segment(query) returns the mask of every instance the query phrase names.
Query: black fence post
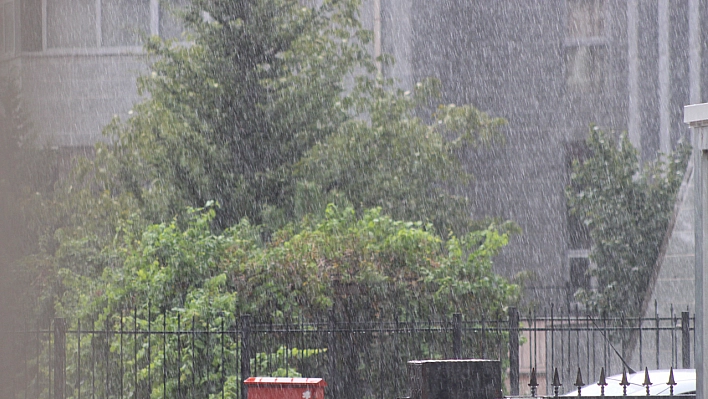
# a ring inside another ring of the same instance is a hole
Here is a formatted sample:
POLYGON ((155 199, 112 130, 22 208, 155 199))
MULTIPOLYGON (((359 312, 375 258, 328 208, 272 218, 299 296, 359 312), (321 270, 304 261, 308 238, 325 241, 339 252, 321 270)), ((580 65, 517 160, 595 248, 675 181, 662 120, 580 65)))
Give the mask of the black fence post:
POLYGON ((250 364, 251 350, 250 346, 251 322, 251 316, 247 314, 241 316, 241 357, 240 355, 242 381, 241 382, 241 399, 247 399, 247 387, 244 381, 251 375, 250 364))
MULTIPOLYGON (((327 355, 329 371, 329 377, 332 382, 338 381, 337 375, 336 354, 337 356, 336 345, 336 325, 337 325, 335 312, 334 308, 329 310, 327 343, 327 355)), ((331 394, 330 397, 337 397, 337 389, 338 385, 334 383, 330 383, 329 386, 331 390, 331 394)))
POLYGON ((54 370, 54 399, 65 399, 66 373, 66 322, 64 318, 56 318, 54 321, 54 327, 53 331, 54 339, 54 362, 53 366, 54 370))
POLYGON ((453 356, 456 360, 461 358, 461 330, 462 320, 461 322, 462 315, 456 312, 453 316, 453 356))
POLYGON ((689 312, 682 312, 681 315, 682 322, 681 323, 682 339, 681 343, 682 351, 682 368, 686 369, 690 368, 690 335, 689 331, 690 325, 689 312))
POLYGON ((514 307, 510 307, 508 312, 509 324, 509 353, 510 371, 509 375, 510 381, 510 396, 519 396, 519 373, 520 375, 519 366, 519 315, 518 310, 514 307))

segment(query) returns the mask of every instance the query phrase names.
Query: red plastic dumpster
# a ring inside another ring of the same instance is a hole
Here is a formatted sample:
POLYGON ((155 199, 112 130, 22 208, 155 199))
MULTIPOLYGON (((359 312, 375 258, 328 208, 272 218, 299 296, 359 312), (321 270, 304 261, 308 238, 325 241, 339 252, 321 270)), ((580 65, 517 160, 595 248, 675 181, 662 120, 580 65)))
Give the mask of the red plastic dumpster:
POLYGON ((248 399, 324 399, 324 388, 328 384, 321 378, 292 378, 270 377, 250 377, 244 381, 248 389, 248 399))

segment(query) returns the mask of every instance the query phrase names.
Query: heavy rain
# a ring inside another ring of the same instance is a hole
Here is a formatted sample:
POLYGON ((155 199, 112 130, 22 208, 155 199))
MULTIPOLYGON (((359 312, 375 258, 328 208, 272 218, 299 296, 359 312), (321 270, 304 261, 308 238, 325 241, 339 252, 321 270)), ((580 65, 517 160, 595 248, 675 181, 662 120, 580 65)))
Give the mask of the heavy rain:
POLYGON ((698 108, 684 116, 684 106, 703 103, 708 95, 708 1, 699 0, 0 0, 0 398, 240 398, 484 398, 603 394, 618 395, 703 394, 703 323, 702 259, 696 215, 703 215, 694 145, 708 115, 698 108))

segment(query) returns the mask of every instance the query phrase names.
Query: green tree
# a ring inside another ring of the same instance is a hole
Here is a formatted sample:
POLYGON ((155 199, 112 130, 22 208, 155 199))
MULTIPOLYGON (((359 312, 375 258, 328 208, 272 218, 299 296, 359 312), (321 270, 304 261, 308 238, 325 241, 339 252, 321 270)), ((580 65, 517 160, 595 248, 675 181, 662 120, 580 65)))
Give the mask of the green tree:
POLYGON ((591 258, 596 267, 588 273, 597 278, 598 286, 596 290, 577 292, 576 296, 585 302, 590 309, 617 315, 624 313, 635 317, 639 313, 673 211, 677 191, 682 181, 690 153, 690 146, 682 144, 674 154, 663 156, 655 163, 646 165, 640 170, 637 152, 624 134, 618 141, 598 129, 591 129, 587 143, 591 155, 586 160, 574 162, 571 183, 567 191, 570 210, 588 227, 592 243, 591 258))
MULTIPOLYGON (((304 7, 296 0, 192 0, 182 15, 188 29, 187 44, 151 38, 146 47, 150 56, 150 72, 139 79, 139 87, 148 98, 135 106, 129 120, 115 120, 104 130, 111 144, 97 143, 95 157, 83 159, 51 196, 41 197, 44 240, 43 250, 32 258, 33 268, 39 276, 37 291, 48 297, 42 303, 52 304, 64 288, 53 280, 57 270, 70 268, 92 278, 100 275, 105 268, 121 266, 105 250, 128 221, 138 230, 150 224, 186 219, 185 209, 214 201, 220 205, 212 222, 215 231, 221 231, 247 218, 254 225, 263 226, 264 237, 308 214, 323 215, 326 204, 335 203, 343 207, 352 206, 358 213, 375 206, 398 218, 433 223, 443 235, 452 230, 460 236, 480 226, 470 220, 466 199, 451 195, 449 188, 463 186, 468 178, 456 154, 466 145, 485 145, 500 139, 496 129, 504 121, 492 118, 470 106, 443 105, 433 111, 431 120, 420 117, 439 94, 436 81, 424 81, 408 92, 393 89, 393 82, 375 75, 374 64, 366 48, 370 33, 361 29, 357 20, 358 0, 328 0, 315 7, 304 7)), ((53 311, 49 305, 43 312, 50 315, 53 311)))
MULTIPOLYGON (((269 242, 262 241, 259 229, 244 220, 218 234, 212 232, 211 223, 215 215, 214 209, 191 210, 184 228, 175 222, 157 224, 138 229, 127 226, 119 231, 118 238, 103 252, 117 259, 120 267, 106 268, 98 278, 89 278, 66 268, 61 272, 66 288, 58 307, 59 313, 74 322, 84 320, 84 329, 92 323, 98 328, 140 325, 145 330, 149 319, 158 329, 176 330, 178 325, 185 330, 234 325, 238 315, 249 313, 259 322, 265 323, 299 319, 315 321, 333 308, 340 320, 415 319, 438 319, 459 311, 471 319, 500 312, 518 299, 519 287, 492 273, 492 259, 509 240, 493 226, 459 237, 441 238, 429 223, 397 221, 382 214, 380 209, 371 209, 358 216, 352 208, 342 209, 330 205, 319 220, 308 218, 275 233, 269 242)), ((135 338, 114 336, 110 342, 96 341, 95 345, 106 345, 127 354, 124 365, 126 390, 144 396, 162 397, 163 383, 155 383, 148 392, 147 370, 161 370, 163 362, 168 362, 169 370, 180 368, 190 397, 207 397, 210 387, 219 387, 221 366, 236 374, 237 342, 230 336, 212 335, 213 342, 195 347, 184 345, 181 350, 183 357, 178 358, 176 337, 154 338, 152 354, 146 352, 147 338, 138 333, 135 338), (191 386, 194 359, 208 359, 209 347, 221 345, 220 339, 227 339, 225 364, 207 362, 198 366, 197 385, 191 386), (139 352, 137 365, 132 355, 134 350, 139 352), (133 369, 139 368, 136 387, 133 369)), ((367 337, 360 337, 346 349, 353 352, 336 360, 344 362, 357 354, 388 348, 374 348, 367 337)), ((357 362, 345 380, 336 382, 354 394, 354 386, 369 370, 361 370, 357 362)), ((174 396, 177 388, 176 375, 170 370, 166 384, 169 396, 174 396)), ((110 367, 96 375, 118 381, 120 369, 110 367)), ((411 342, 407 353, 422 352, 423 342, 411 342)), ((389 375, 384 366, 372 364, 378 374, 389 375)), ((91 353, 87 352, 84 367, 92 367, 91 353)), ((395 367, 400 368, 406 365, 403 358, 395 367)), ((389 353, 397 359, 401 353, 389 353)))
POLYGON ((188 206, 198 207, 213 199, 221 205, 216 214, 216 228, 225 228, 245 217, 257 224, 268 223, 275 229, 336 199, 359 210, 378 205, 400 217, 429 219, 441 228, 470 226, 464 198, 453 198, 445 186, 464 184, 467 178, 454 151, 466 143, 491 142, 496 135, 495 127, 503 122, 468 106, 440 106, 431 125, 416 116, 436 92, 434 84, 422 83, 411 93, 394 90, 392 81, 375 77, 374 63, 366 49, 371 34, 361 28, 356 16, 360 5, 358 0, 327 0, 317 7, 304 7, 295 0, 253 0, 236 2, 221 0, 193 0, 184 15, 190 46, 152 38, 146 47, 154 58, 150 73, 140 79, 139 86, 150 98, 134 107, 134 116, 124 123, 115 121, 105 132, 116 141, 114 147, 103 147, 92 168, 109 172, 99 186, 114 197, 126 193, 132 196, 148 221, 169 220, 188 206))

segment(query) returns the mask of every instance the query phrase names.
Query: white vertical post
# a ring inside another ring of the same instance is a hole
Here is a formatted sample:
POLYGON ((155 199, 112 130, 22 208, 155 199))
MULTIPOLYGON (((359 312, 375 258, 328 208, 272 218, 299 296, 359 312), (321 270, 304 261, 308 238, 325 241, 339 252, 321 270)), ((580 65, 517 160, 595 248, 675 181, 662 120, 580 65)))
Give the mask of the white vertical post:
POLYGON ((102 39, 102 4, 101 0, 95 0, 95 26, 96 44, 99 48, 103 46, 102 39))
POLYGON ((159 29, 159 20, 160 16, 159 15, 160 9, 159 0, 150 0, 150 35, 154 36, 158 36, 160 34, 159 29))
POLYGON ((701 40, 700 7, 699 0, 689 0, 688 20, 689 30, 689 68, 690 100, 690 104, 696 104, 702 102, 701 95, 701 40))
POLYGON ((694 157, 695 213, 695 307, 696 311, 695 332, 695 360, 697 383, 696 399, 708 399, 708 371, 704 359, 708 328, 705 311, 708 307, 708 277, 706 273, 708 269, 708 234, 704 234, 708 229, 708 176, 708 103, 684 106, 684 122, 690 124, 693 131, 694 157))
POLYGON ((42 30, 41 34, 42 44, 42 51, 47 51, 47 0, 41 0, 41 20, 42 30))
POLYGON ((374 16, 373 20, 374 48, 374 53, 375 63, 378 73, 382 73, 382 67, 381 62, 376 59, 382 55, 382 39, 381 35, 382 31, 381 20, 381 0, 373 0, 373 10, 374 16))
POLYGON ((660 152, 667 154, 671 153, 670 119, 670 102, 671 98, 670 79, 671 79, 670 50, 669 7, 669 1, 663 0, 658 0, 658 36, 659 58, 658 63, 659 97, 659 105, 660 127, 659 132, 660 152))
POLYGON ((641 141, 640 134, 641 128, 640 123, 639 92, 639 62, 638 39, 638 0, 627 0, 627 15, 628 67, 628 88, 629 92, 628 105, 628 134, 631 144, 641 153, 641 141))

